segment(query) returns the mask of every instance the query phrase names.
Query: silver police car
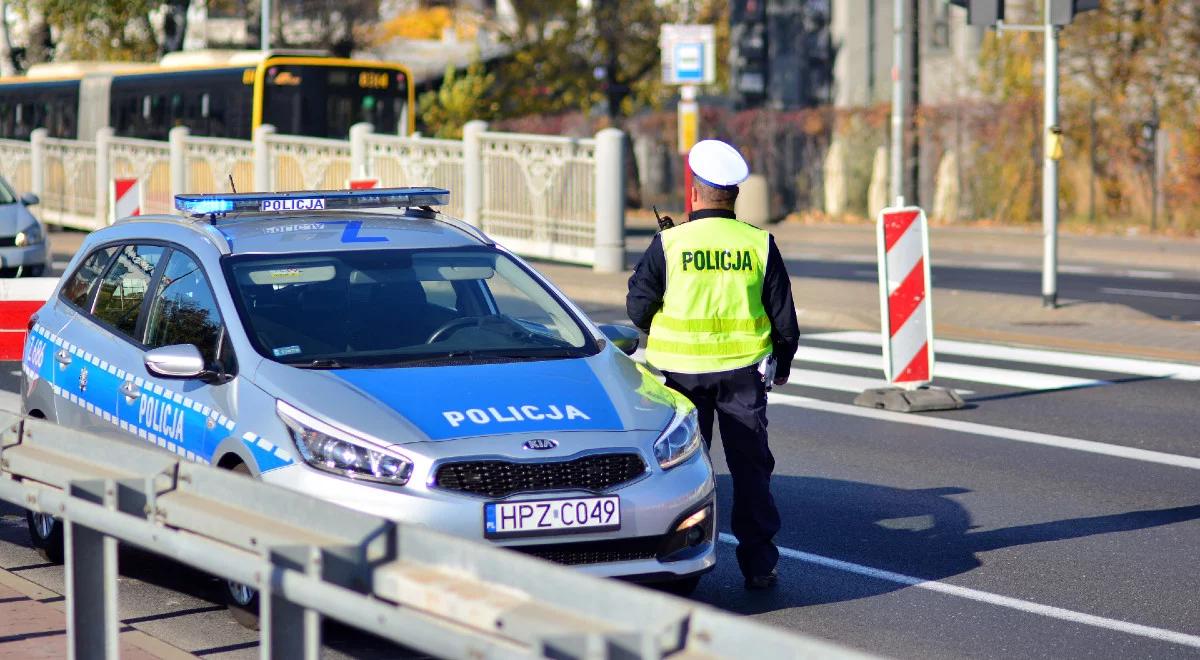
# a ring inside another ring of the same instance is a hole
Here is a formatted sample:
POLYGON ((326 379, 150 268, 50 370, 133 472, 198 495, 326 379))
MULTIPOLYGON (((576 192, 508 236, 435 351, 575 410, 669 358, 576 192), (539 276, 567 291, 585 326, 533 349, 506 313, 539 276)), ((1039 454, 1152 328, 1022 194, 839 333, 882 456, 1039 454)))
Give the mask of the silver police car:
MULTIPOLYGON (((715 564, 714 473, 698 433, 694 407, 628 357, 638 344, 632 328, 596 325, 530 266, 471 226, 433 210, 449 196, 444 189, 396 188, 383 190, 178 196, 177 207, 190 217, 146 216, 124 220, 88 235, 52 297, 33 319, 23 358, 25 411, 67 426, 142 443, 364 511, 519 550, 597 575, 660 583, 685 593, 715 564)), ((37 547, 55 555, 61 542, 60 525, 50 517, 30 514, 30 530, 37 547)), ((254 593, 231 585, 236 604, 248 605, 254 593)))

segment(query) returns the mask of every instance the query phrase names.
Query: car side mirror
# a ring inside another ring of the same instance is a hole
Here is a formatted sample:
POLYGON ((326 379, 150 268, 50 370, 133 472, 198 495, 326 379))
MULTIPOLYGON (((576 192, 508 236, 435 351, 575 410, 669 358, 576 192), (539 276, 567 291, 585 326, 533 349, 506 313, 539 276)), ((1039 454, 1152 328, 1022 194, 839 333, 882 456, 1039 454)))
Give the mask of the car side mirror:
POLYGON ((633 355, 637 350, 640 344, 640 335, 638 331, 630 326, 615 324, 603 324, 598 327, 608 340, 617 348, 627 355, 633 355))
POLYGON ((198 378, 207 374, 205 362, 198 349, 193 344, 178 344, 153 349, 147 352, 144 357, 144 363, 148 371, 157 376, 168 378, 198 378))
POLYGON ((21 195, 20 200, 25 206, 33 206, 39 204, 40 200, 39 196, 32 192, 21 195))

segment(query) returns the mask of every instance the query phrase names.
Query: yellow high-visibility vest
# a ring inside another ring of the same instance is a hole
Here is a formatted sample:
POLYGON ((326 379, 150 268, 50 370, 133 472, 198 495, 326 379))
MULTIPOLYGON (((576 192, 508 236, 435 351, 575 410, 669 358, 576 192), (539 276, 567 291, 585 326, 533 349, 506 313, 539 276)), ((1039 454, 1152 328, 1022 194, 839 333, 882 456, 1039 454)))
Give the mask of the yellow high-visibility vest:
POLYGON ((769 233, 731 218, 711 217, 691 221, 662 232, 661 238, 666 264, 666 285, 662 309, 653 317, 646 349, 646 360, 659 370, 683 373, 704 373, 725 371, 755 364, 772 351, 770 320, 762 303, 763 286, 770 241, 769 233))

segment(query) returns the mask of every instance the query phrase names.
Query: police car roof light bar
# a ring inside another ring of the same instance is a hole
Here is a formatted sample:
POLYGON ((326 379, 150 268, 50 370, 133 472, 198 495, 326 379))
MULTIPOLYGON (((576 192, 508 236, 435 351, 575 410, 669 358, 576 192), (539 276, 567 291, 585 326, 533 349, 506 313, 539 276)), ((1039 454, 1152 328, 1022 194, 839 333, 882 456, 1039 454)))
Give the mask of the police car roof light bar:
POLYGON ((449 203, 449 191, 441 188, 423 187, 401 187, 358 190, 297 191, 270 193, 184 194, 175 195, 175 209, 193 216, 209 216, 215 218, 231 212, 276 212, 359 209, 394 207, 440 206, 449 203))

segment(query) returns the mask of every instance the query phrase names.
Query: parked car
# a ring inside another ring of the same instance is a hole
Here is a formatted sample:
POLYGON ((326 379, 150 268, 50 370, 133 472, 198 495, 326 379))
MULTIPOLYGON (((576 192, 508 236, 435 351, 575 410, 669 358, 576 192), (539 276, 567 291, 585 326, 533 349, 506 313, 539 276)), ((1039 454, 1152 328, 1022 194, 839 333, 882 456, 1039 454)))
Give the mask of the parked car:
POLYGON ((0 277, 40 276, 44 274, 48 261, 45 226, 27 208, 39 203, 39 197, 33 193, 17 194, 7 180, 0 176, 0 277))

